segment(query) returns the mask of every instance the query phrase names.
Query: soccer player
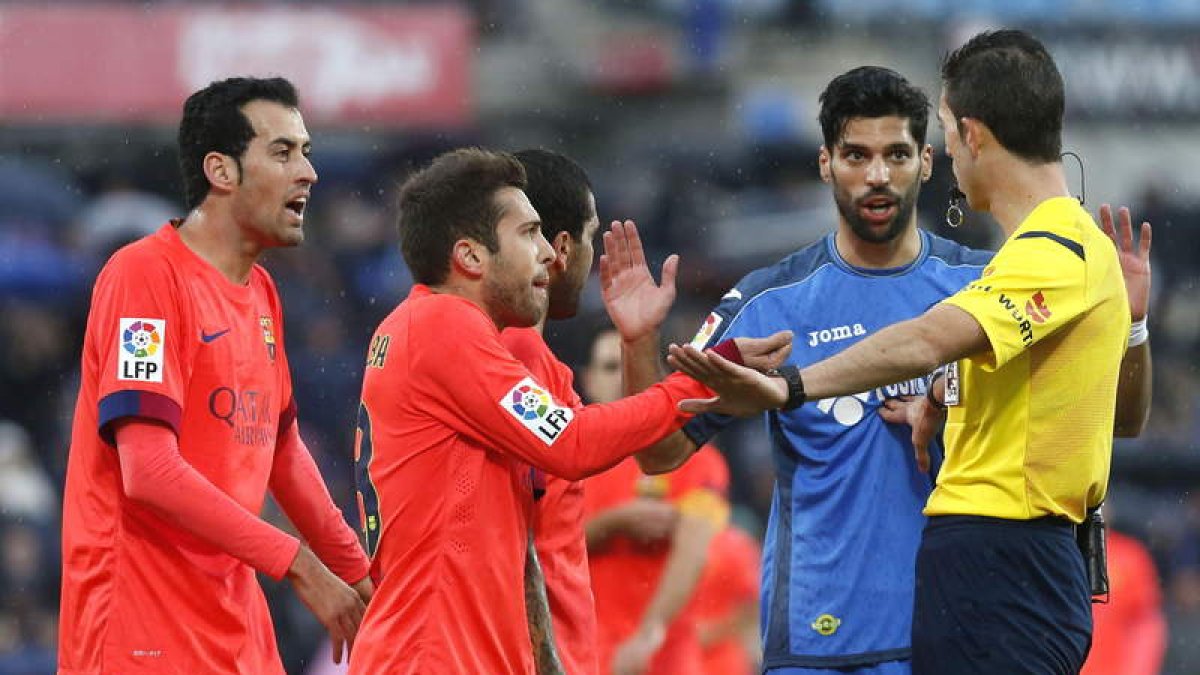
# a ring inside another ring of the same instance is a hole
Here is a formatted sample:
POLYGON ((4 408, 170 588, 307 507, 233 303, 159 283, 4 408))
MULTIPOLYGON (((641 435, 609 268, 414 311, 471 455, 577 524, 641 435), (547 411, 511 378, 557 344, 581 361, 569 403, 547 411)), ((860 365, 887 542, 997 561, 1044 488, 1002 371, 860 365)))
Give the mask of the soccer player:
MULTIPOLYGON (((525 170, 512 155, 465 148, 441 156, 405 183, 400 200, 401 249, 418 285, 378 328, 370 344, 359 415, 356 472, 377 593, 367 611, 350 668, 354 673, 529 673, 535 665, 525 610, 524 572, 534 489, 531 466, 573 481, 603 470, 678 428, 689 417, 676 411, 680 400, 709 392, 687 377, 671 376, 642 395, 603 405, 576 408, 552 395, 500 342, 500 330, 538 324, 548 304, 549 265, 555 252, 541 234, 539 218, 523 191, 525 170)), ((628 248, 616 259, 600 259, 605 292, 611 294, 633 264, 628 248)))
MULTIPOLYGON (((647 476, 631 457, 610 470, 586 480, 587 541, 599 626, 598 647, 602 672, 616 675, 696 673, 703 671, 703 652, 692 617, 684 611, 697 591, 712 540, 728 522, 728 468, 718 450, 705 445, 682 467, 668 474, 647 476), (656 504, 678 514, 664 531, 642 519, 656 504)), ((617 399, 621 394, 620 369, 609 367, 622 356, 622 340, 617 331, 601 331, 594 339, 584 382, 589 400, 602 403, 617 399)))
POLYGON ((709 675, 751 675, 759 672, 760 647, 758 633, 759 597, 762 553, 759 543, 749 534, 738 527, 731 525, 722 530, 713 541, 708 552, 708 560, 699 588, 689 609, 696 623, 696 629, 704 654, 704 674, 709 675))
POLYGON ((1063 83, 1051 56, 1035 38, 1018 30, 980 33, 947 57, 942 66, 943 90, 938 111, 957 181, 970 206, 993 214, 1007 238, 980 278, 916 318, 884 328, 831 358, 769 378, 692 347, 672 347, 670 361, 695 376, 724 388, 773 381, 778 389, 769 400, 687 402, 683 409, 744 412, 760 407, 792 409, 811 399, 840 397, 902 381, 949 363, 934 392, 934 403, 947 406, 946 455, 924 513, 930 516, 917 557, 912 643, 914 673, 1078 672, 1086 655, 1091 631, 1089 582, 1072 531, 1105 496, 1119 378, 1130 337, 1130 309, 1116 248, 1067 190, 1060 159, 1063 106, 1063 83))
POLYGON ((75 413, 65 489, 59 671, 64 675, 207 673, 283 673, 268 610, 254 571, 290 579, 296 592, 330 632, 337 658, 353 639, 372 589, 366 556, 332 501, 299 433, 284 342, 282 309, 273 281, 256 262, 265 249, 300 244, 305 209, 317 176, 308 158, 310 144, 293 86, 285 80, 237 78, 214 83, 188 97, 178 131, 189 215, 118 251, 103 268, 95 284, 82 353, 82 382, 75 413), (258 517, 268 488, 307 541, 307 546, 258 517))
MULTIPOLYGON (((596 655, 596 618, 585 539, 583 483, 536 471, 534 481, 544 485, 544 494, 536 499, 533 517, 537 559, 540 563, 552 625, 553 645, 566 674, 581 675, 599 673, 596 655)), ((548 306, 545 318, 559 320, 574 317, 593 262, 593 242, 599 227, 594 195, 586 172, 568 157, 548 150, 530 149, 514 153, 526 172, 527 183, 524 191, 540 217, 542 233, 550 243, 554 257, 548 267, 548 306)), ((577 408, 583 404, 575 391, 572 370, 556 358, 543 339, 544 320, 531 327, 507 327, 501 334, 501 343, 557 398, 577 408)), ((663 320, 675 294, 673 282, 678 259, 673 257, 665 261, 663 285, 641 284, 611 310, 617 312, 638 309, 638 314, 624 321, 654 323, 636 330, 656 337, 657 324, 663 320)), ((536 612, 529 608, 531 631, 538 631, 536 612)))
MULTIPOLYGON (((913 564, 924 519, 920 512, 932 487, 931 478, 916 467, 906 430, 888 424, 876 413, 888 399, 925 391, 922 379, 914 376, 844 397, 833 397, 768 417, 778 477, 765 541, 761 593, 764 667, 771 673, 810 673, 838 667, 854 673, 908 673, 913 564)), ((822 240, 742 279, 706 320, 695 342, 703 346, 731 336, 756 336, 787 328, 797 335, 790 362, 803 366, 835 353, 891 323, 916 316, 978 275, 991 254, 972 251, 916 228, 916 200, 922 183, 931 175, 932 149, 925 140, 930 105, 925 94, 891 69, 864 66, 835 77, 823 91, 819 116, 824 142, 819 154, 820 175, 832 188, 837 217, 836 230, 822 240)), ((725 416, 705 415, 696 418, 664 445, 677 444, 683 457, 729 423, 725 416)))
MULTIPOLYGON (((552 624, 553 645, 567 675, 593 675, 598 672, 595 647, 596 621, 583 528, 583 483, 537 472, 533 480, 542 484, 544 492, 536 501, 531 522, 552 624)), ((588 174, 575 162, 559 153, 531 148, 514 154, 527 175, 525 192, 540 218, 542 233, 552 247, 554 258, 548 267, 549 278, 547 319, 559 320, 576 316, 581 293, 593 264, 593 243, 600 225, 588 174)), ((527 367, 536 380, 545 384, 552 395, 576 409, 583 404, 575 391, 572 370, 556 358, 542 337, 543 321, 532 327, 507 327, 501 334, 501 344, 527 367)), ((674 263, 665 272, 674 273, 674 263)), ((668 308, 672 300, 665 298, 668 308)))

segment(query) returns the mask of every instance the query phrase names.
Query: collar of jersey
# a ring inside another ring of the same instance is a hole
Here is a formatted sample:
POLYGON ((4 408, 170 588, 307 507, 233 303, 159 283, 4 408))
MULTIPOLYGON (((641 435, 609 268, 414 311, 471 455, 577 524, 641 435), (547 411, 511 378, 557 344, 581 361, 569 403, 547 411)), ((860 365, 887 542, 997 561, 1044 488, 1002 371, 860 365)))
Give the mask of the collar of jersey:
POLYGON ((826 249, 832 261, 846 272, 860 276, 873 277, 893 277, 903 275, 920 266, 929 255, 930 245, 928 233, 923 230, 918 230, 921 244, 921 249, 917 257, 911 262, 903 266, 888 268, 866 268, 853 265, 847 262, 840 254, 836 246, 835 233, 831 233, 825 237, 826 249))

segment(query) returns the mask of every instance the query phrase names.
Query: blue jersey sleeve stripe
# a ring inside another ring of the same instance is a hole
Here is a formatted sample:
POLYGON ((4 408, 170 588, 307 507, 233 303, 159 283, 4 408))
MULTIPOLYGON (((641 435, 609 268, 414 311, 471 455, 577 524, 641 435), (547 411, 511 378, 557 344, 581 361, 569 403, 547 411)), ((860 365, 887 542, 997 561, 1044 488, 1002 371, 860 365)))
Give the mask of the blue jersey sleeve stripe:
POLYGON ((182 410, 172 398, 157 393, 133 390, 124 390, 114 392, 104 397, 98 404, 99 413, 98 430, 103 441, 115 447, 115 431, 112 423, 125 417, 138 417, 152 419, 166 423, 178 436, 182 410))

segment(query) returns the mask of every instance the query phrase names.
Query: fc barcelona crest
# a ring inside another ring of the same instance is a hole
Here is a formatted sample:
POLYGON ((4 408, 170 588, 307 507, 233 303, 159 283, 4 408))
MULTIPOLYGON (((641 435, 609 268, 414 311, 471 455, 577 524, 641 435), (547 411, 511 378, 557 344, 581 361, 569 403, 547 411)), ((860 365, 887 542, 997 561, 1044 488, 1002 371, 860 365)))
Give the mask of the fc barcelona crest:
POLYGON ((268 316, 260 316, 260 324, 262 329, 264 342, 270 359, 274 362, 276 357, 276 341, 273 332, 273 325, 272 318, 268 316))

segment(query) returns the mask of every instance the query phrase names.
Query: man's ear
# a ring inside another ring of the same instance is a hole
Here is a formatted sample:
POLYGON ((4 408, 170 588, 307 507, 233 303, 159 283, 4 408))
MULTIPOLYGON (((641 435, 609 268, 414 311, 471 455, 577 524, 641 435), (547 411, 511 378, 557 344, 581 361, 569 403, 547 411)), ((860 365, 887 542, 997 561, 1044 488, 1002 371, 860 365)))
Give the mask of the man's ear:
POLYGON ((452 249, 452 254, 451 264, 454 271, 470 279, 480 279, 486 271, 487 265, 490 260, 490 253, 483 244, 469 238, 463 238, 456 241, 452 249))
POLYGON ((214 151, 206 154, 202 161, 202 167, 211 187, 221 192, 231 192, 240 181, 240 168, 236 159, 231 156, 214 151))
POLYGON ((992 138, 990 130, 983 122, 975 118, 963 117, 960 122, 960 126, 962 133, 963 142, 967 147, 973 158, 977 158, 981 150, 992 138))
POLYGON ((932 145, 927 143, 922 150, 920 155, 921 159, 921 182, 928 182, 931 178, 933 167, 933 150, 932 145))
POLYGON ((550 264, 551 268, 559 271, 563 271, 567 268, 570 258, 574 251, 576 243, 569 233, 564 230, 556 234, 551 242, 555 257, 550 264))
POLYGON ((819 150, 818 162, 819 164, 819 173, 822 181, 828 183, 832 181, 831 170, 831 161, 832 157, 828 149, 823 144, 819 150))

